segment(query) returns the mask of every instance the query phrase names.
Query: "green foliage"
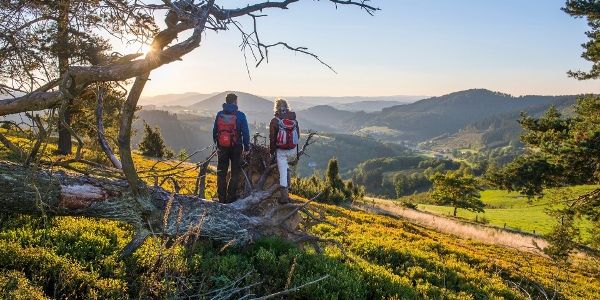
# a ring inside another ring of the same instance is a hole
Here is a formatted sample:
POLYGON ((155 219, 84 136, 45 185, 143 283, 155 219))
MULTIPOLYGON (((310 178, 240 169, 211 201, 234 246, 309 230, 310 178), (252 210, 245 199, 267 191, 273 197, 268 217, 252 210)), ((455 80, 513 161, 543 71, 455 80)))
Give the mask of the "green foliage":
POLYGON ((451 160, 428 158, 416 155, 400 156, 367 160, 357 166, 352 173, 352 181, 365 187, 367 194, 383 197, 394 198, 419 192, 427 191, 431 186, 431 181, 427 178, 436 172, 440 172, 448 170, 455 170, 459 168, 460 164, 451 160))
POLYGON ((567 213, 559 213, 560 221, 546 237, 550 244, 549 246, 543 249, 545 253, 557 261, 566 262, 576 245, 574 241, 579 235, 579 231, 575 224, 573 214, 567 213))
POLYGON ((45 294, 53 298, 62 298, 68 295, 78 298, 108 298, 115 299, 128 292, 122 263, 118 261, 118 253, 125 243, 125 239, 130 237, 127 231, 115 222, 76 218, 54 218, 46 227, 42 219, 25 216, 4 216, 0 238, 0 265, 5 271, 20 270, 28 280, 35 290, 43 290, 45 294))
POLYGON ((591 299, 600 292, 600 285, 590 259, 582 256, 580 263, 558 268, 544 256, 464 240, 412 225, 402 220, 320 204, 329 221, 336 223, 339 227, 323 224, 315 226, 312 233, 341 243, 349 255, 346 259, 335 246, 326 246, 324 256, 301 248, 275 237, 264 238, 244 249, 228 248, 203 240, 186 245, 174 244, 152 237, 125 262, 115 260, 131 236, 130 228, 111 221, 65 217, 50 219, 14 215, 2 216, 0 227, 0 297, 4 299, 128 299, 171 299, 186 298, 192 295, 204 295, 240 280, 239 286, 254 285, 235 294, 234 298, 251 293, 261 296, 298 286, 326 275, 328 279, 287 295, 286 299, 519 299, 527 297, 526 292, 537 298, 542 290, 547 293, 557 292, 561 299, 591 299), (535 285, 522 284, 517 290, 510 282, 535 282, 535 285))
MULTIPOLYGON (((548 214, 549 210, 565 208, 565 199, 573 199, 595 190, 599 186, 584 185, 580 186, 548 189, 544 191, 544 196, 533 200, 529 199, 524 195, 503 190, 486 190, 481 192, 481 199, 485 206, 485 212, 480 213, 461 210, 457 211, 457 217, 466 220, 487 219, 491 226, 541 235, 550 234, 561 220, 548 214)), ((425 193, 414 195, 402 197, 399 201, 417 203, 420 210, 442 215, 453 215, 453 207, 435 205, 425 193)), ((582 235, 575 240, 586 243, 591 242, 592 234, 588 230, 593 229, 592 224, 589 220, 577 220, 575 225, 582 235)))
MULTIPOLYGON (((575 109, 575 116, 565 119, 555 108, 551 108, 540 118, 536 118, 523 114, 520 122, 524 130, 522 138, 528 149, 528 154, 516 160, 502 169, 490 174, 489 178, 491 182, 502 188, 522 193, 530 197, 541 195, 544 188, 558 186, 564 186, 580 184, 597 184, 600 180, 600 96, 588 95, 579 99, 575 109)), ((568 249, 574 247, 573 239, 578 237, 579 233, 572 230, 574 222, 565 220, 583 219, 588 218, 596 227, 600 225, 597 221, 600 217, 600 211, 598 207, 600 203, 600 190, 595 190, 576 199, 563 199, 570 209, 559 209, 553 213, 560 221, 555 229, 548 237, 554 243, 547 249, 555 257, 562 255, 568 256, 568 249)), ((592 237, 592 241, 597 240, 596 236, 592 237)), ((591 231, 598 233, 597 229, 591 231)))
POLYGON ((334 188, 338 189, 342 189, 344 188, 344 184, 339 174, 339 170, 338 161, 335 157, 331 159, 330 158, 326 172, 326 178, 328 185, 334 188))
POLYGON ((397 198, 399 198, 403 196, 422 191, 427 190, 431 187, 431 182, 428 177, 428 176, 423 173, 413 173, 409 175, 406 175, 402 173, 397 173, 394 177, 394 186, 397 198))
POLYGON ((44 294, 43 290, 37 286, 31 284, 23 272, 12 270, 10 271, 0 271, 0 298, 4 299, 27 300, 48 299, 44 294))
POLYGON ((387 172, 416 168, 420 162, 424 160, 423 156, 410 155, 408 156, 400 156, 384 158, 379 158, 367 160, 359 164, 352 172, 352 181, 358 184, 364 185, 367 192, 371 194, 383 194, 381 191, 384 180, 384 173, 387 172))
POLYGON ((320 134, 314 138, 314 143, 307 149, 310 156, 300 162, 297 169, 299 176, 309 176, 316 171, 324 172, 331 158, 336 157, 339 162, 340 168, 340 173, 343 174, 351 170, 360 163, 366 160, 374 158, 392 157, 411 152, 406 148, 396 144, 386 144, 376 140, 368 138, 351 135, 341 134, 320 134))
POLYGON ((581 46, 585 49, 584 50, 582 57, 592 63, 591 70, 587 72, 579 71, 574 72, 570 70, 569 75, 581 80, 600 78, 600 14, 598 13, 600 10, 600 2, 593 0, 567 0, 563 10, 570 15, 577 18, 586 18, 591 29, 585 34, 588 36, 589 40, 581 46))
POLYGON ((519 157, 502 169, 491 170, 485 177, 496 187, 510 191, 516 191, 530 198, 537 196, 541 196, 544 189, 550 187, 555 186, 559 176, 561 168, 548 162, 548 159, 537 155, 533 155, 528 157, 519 157))
POLYGON ((476 212, 483 212, 485 205, 480 199, 481 198, 480 193, 481 188, 478 185, 477 179, 471 175, 456 171, 456 172, 437 173, 432 176, 431 180, 433 183, 433 189, 431 192, 431 198, 440 205, 445 205, 454 207, 454 216, 456 216, 457 208, 460 208, 476 212))
POLYGON ((292 192, 301 196, 309 198, 316 197, 316 201, 327 203, 331 203, 338 204, 349 201, 360 200, 364 198, 364 188, 349 181, 344 182, 339 175, 339 167, 337 159, 332 158, 328 164, 325 179, 316 173, 310 177, 304 178, 292 178, 292 192))
POLYGON ((141 151, 142 155, 147 156, 159 158, 172 158, 174 154, 165 144, 161 134, 159 128, 152 129, 147 123, 144 123, 144 135, 140 144, 139 145, 139 150, 141 151))

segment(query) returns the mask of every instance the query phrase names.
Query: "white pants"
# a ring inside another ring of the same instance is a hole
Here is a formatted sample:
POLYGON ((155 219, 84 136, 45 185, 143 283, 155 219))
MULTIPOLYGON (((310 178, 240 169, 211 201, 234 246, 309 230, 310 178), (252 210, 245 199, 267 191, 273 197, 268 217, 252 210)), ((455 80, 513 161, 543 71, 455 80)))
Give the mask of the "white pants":
POLYGON ((278 169, 280 176, 280 185, 283 187, 288 187, 288 172, 289 166, 288 162, 293 159, 295 159, 297 153, 296 148, 288 150, 280 149, 276 149, 276 157, 278 169))

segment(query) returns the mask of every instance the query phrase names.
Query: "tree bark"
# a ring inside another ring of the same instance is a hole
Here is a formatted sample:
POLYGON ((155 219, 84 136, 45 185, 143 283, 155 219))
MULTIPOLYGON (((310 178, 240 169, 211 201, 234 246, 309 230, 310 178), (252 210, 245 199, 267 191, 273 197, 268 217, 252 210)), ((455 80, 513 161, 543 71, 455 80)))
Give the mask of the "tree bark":
MULTIPOLYGON (((60 0, 58 6, 58 16, 57 29, 58 31, 56 48, 58 60, 59 77, 67 73, 69 66, 69 57, 71 56, 69 52, 68 41, 69 18, 70 0, 60 0)), ((67 127, 60 120, 58 123, 58 148, 57 153, 64 155, 68 155, 72 153, 72 145, 71 134, 67 127)), ((63 113, 59 118, 63 118, 67 126, 70 126, 72 113, 72 100, 64 100, 69 102, 63 113)))
POLYGON ((82 216, 108 219, 126 222, 138 229, 144 229, 173 236, 182 234, 195 227, 201 226, 201 235, 225 242, 236 241, 242 243, 246 243, 262 236, 256 228, 261 220, 246 215, 230 206, 193 197, 180 195, 172 195, 160 188, 154 187, 147 198, 134 200, 132 195, 127 190, 127 181, 109 180, 77 175, 72 175, 61 172, 50 173, 46 171, 29 169, 7 162, 0 162, 0 211, 7 212, 38 215, 43 214, 50 216, 82 216), (140 201, 155 208, 150 214, 143 213, 148 210, 139 206, 140 201))
POLYGON ((104 96, 105 90, 101 87, 97 92, 97 105, 95 113, 96 113, 97 137, 99 143, 101 148, 106 155, 109 159, 115 168, 120 170, 122 169, 122 165, 113 152, 105 137, 104 132, 103 114, 104 96))
POLYGON ((138 175, 133 160, 131 152, 131 131, 134 114, 136 109, 138 100, 149 77, 149 73, 146 73, 136 78, 127 98, 122 108, 121 113, 119 132, 118 138, 119 152, 121 160, 122 171, 129 182, 131 189, 134 194, 139 195, 145 192, 145 185, 138 175))

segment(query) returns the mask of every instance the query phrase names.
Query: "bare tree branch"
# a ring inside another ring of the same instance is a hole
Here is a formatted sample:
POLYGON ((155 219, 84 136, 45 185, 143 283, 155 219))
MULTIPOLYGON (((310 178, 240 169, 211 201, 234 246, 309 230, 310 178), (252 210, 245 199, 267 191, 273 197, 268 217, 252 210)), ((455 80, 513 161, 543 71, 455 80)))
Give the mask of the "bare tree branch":
POLYGON ((105 92, 104 88, 99 87, 97 91, 97 100, 96 117, 97 131, 98 141, 100 146, 111 162, 114 167, 120 170, 122 169, 122 164, 114 154, 104 135, 103 114, 103 101, 105 92))

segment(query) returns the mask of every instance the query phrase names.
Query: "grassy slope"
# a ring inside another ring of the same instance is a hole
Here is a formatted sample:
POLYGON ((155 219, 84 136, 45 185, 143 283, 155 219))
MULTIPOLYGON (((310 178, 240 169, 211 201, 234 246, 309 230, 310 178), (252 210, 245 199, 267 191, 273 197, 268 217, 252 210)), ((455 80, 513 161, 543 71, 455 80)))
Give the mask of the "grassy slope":
MULTIPOLYGON (((490 225, 501 227, 507 227, 532 233, 545 234, 549 232, 555 224, 555 219, 546 213, 547 209, 554 206, 561 199, 572 198, 590 191, 596 189, 598 186, 577 186, 572 188, 551 189, 547 191, 544 197, 530 201, 525 197, 517 193, 510 193, 506 191, 496 190, 486 190, 481 193, 481 199, 486 204, 485 213, 475 213, 461 209, 458 210, 457 217, 473 221, 477 218, 480 222, 482 218, 486 219, 490 225)), ((419 204, 417 209, 439 214, 448 215, 452 215, 453 211, 451 207, 423 204, 419 204)), ((586 221, 581 225, 585 228, 588 227, 586 221)), ((586 236, 585 229, 582 233, 586 236)))
MULTIPOLYGON (((339 226, 319 225, 312 230, 320 236, 337 240, 343 244, 349 255, 345 259, 337 247, 326 247, 324 256, 296 248, 276 239, 266 239, 247 249, 225 249, 207 242, 196 243, 187 248, 177 246, 164 250, 160 238, 149 239, 129 260, 118 260, 118 253, 132 236, 130 227, 111 221, 64 217, 48 219, 37 217, 6 215, 0 216, 0 298, 14 298, 20 295, 23 299, 54 298, 102 298, 121 299, 125 297, 171 297, 205 293, 227 285, 247 274, 242 284, 261 282, 250 291, 260 295, 270 293, 307 282, 326 274, 332 275, 329 279, 293 294, 294 299, 422 299, 523 299, 527 297, 512 284, 517 283, 529 293, 538 294, 539 288, 556 289, 562 297, 572 299, 591 299, 600 293, 600 272, 597 265, 585 258, 577 258, 569 268, 558 268, 547 258, 510 249, 477 243, 423 228, 397 219, 331 206, 321 205, 329 219, 339 226), (183 288, 182 278, 188 286, 183 288)), ((136 157, 141 169, 154 163, 141 157, 136 157)), ((209 186, 214 190, 214 178, 210 177, 209 186)))

